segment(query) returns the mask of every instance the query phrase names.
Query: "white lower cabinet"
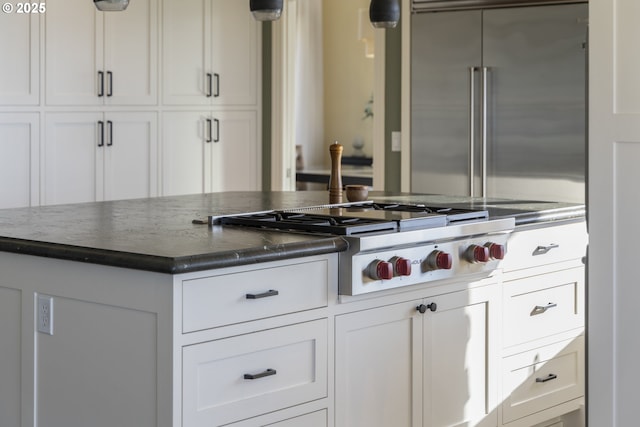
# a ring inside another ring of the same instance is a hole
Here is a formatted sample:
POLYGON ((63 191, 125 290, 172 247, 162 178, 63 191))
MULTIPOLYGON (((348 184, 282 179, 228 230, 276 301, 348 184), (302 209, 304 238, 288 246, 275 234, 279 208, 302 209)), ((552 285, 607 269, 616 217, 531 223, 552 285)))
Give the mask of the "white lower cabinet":
POLYGON ((75 203, 157 196, 158 191, 157 148, 157 114, 148 112, 122 113, 82 112, 84 113, 50 113, 46 115, 46 131, 43 160, 43 204, 75 203))
POLYGON ((327 410, 321 410, 308 414, 278 422, 271 424, 266 425, 263 427, 326 427, 328 419, 327 418, 327 410))
POLYGON ((270 266, 229 274, 214 275, 185 280, 183 284, 182 301, 184 314, 182 318, 183 332, 187 333, 260 319, 327 306, 328 301, 329 263, 324 259, 310 261, 302 259, 282 266, 270 266))
POLYGON ((261 151, 258 144, 257 125, 257 113, 253 111, 211 111, 207 112, 168 112, 163 114, 163 128, 162 195, 173 195, 224 191, 256 191, 261 189, 261 151))
POLYGON ((0 209, 7 208, 34 206, 39 205, 40 190, 39 183, 39 152, 39 113, 0 113, 0 209))
POLYGON ((322 398, 327 396, 327 320, 323 319, 315 321, 287 326, 190 346, 183 348, 183 423, 185 427, 221 425, 322 398))
POLYGON ((175 279, 174 302, 176 345, 174 356, 181 370, 174 375, 174 396, 180 396, 180 401, 174 402, 174 425, 184 427, 218 426, 255 427, 271 426, 286 427, 327 427, 330 392, 330 370, 333 346, 330 339, 332 323, 327 311, 329 296, 337 290, 337 254, 331 254, 186 274, 175 279))
MULTIPOLYGON (((11 283, 0 284, 0 337, 12 346, 0 348, 0 376, 8 386, 0 387, 0 410, 10 427, 21 425, 69 426, 250 427, 584 427, 585 354, 584 349, 584 268, 579 247, 571 260, 560 251, 535 267, 506 269, 472 283, 429 284, 353 297, 338 296, 338 253, 334 253, 172 275, 0 252, 0 268, 11 283), (34 333, 34 295, 51 295, 55 309, 54 335, 34 333)), ((564 233, 561 225, 532 236, 516 235, 513 241, 529 241, 530 249, 509 246, 507 255, 532 256, 538 246, 555 242, 564 233)))
POLYGON ((503 421, 507 423, 572 400, 578 399, 584 395, 585 368, 584 357, 584 339, 581 335, 574 339, 563 341, 505 358, 503 365, 503 388, 505 395, 505 399, 503 403, 503 421))
POLYGON ((536 227, 515 232, 509 240, 509 259, 505 258, 503 265, 505 269, 503 288, 502 413, 501 425, 512 427, 548 426, 575 427, 584 427, 584 420, 580 412, 584 406, 585 382, 585 354, 584 335, 585 313, 585 270, 582 259, 586 251, 587 234, 584 222, 575 222, 551 227, 536 227))
POLYGON ((495 334, 499 312, 495 305, 499 303, 497 284, 483 287, 336 316, 336 362, 335 370, 336 392, 335 406, 337 427, 377 426, 386 427, 497 426, 497 347, 495 334), (422 315, 417 308, 421 306, 427 310, 422 315))

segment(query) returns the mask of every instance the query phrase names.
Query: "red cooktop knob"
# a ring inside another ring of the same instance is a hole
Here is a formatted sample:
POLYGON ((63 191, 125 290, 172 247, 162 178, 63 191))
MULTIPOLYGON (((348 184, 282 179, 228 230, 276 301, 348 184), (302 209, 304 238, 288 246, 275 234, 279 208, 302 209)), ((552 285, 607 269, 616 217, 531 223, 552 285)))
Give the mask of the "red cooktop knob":
POLYGON ((451 254, 443 252, 441 252, 437 255, 436 260, 436 264, 439 270, 440 269, 444 269, 448 270, 452 268, 452 258, 451 254))
POLYGON ((466 257, 469 262, 474 263, 484 263, 490 260, 489 248, 485 246, 475 245, 475 244, 470 246, 467 250, 467 255, 466 257))
POLYGON ((411 260, 406 258, 398 257, 394 257, 389 261, 393 264, 394 270, 394 276, 407 276, 411 275, 411 260))
POLYGON ((375 260, 369 265, 367 273, 370 278, 376 280, 388 280, 393 278, 393 265, 389 262, 384 261, 380 260, 375 260))
POLYGON ((444 269, 448 270, 452 268, 452 258, 451 254, 438 250, 433 250, 428 256, 426 262, 430 270, 439 270, 444 269))
POLYGON ((505 259, 504 258, 506 252, 506 249, 504 245, 491 242, 489 242, 484 245, 489 249, 489 253, 490 259, 499 260, 505 259))

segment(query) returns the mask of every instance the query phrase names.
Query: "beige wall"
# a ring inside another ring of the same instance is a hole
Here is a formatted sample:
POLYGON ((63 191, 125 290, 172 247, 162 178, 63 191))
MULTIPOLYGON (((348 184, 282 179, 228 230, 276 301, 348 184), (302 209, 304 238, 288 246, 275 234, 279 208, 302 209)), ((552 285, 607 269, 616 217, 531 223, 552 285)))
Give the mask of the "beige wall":
POLYGON ((326 165, 330 163, 328 145, 337 139, 344 147, 344 155, 351 155, 353 151, 352 142, 359 135, 365 140, 364 152, 369 156, 373 153, 372 138, 372 118, 363 119, 365 106, 372 94, 373 86, 373 59, 365 58, 365 44, 358 40, 358 9, 368 9, 370 0, 323 0, 324 91, 325 142, 327 146, 325 159, 326 165))

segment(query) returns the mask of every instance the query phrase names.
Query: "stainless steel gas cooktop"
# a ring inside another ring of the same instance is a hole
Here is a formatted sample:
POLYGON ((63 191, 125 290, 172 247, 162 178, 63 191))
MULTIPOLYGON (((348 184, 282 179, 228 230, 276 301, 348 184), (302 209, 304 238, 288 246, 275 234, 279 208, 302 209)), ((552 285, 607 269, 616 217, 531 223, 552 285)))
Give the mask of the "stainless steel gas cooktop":
POLYGON ((514 228, 515 222, 513 218, 490 220, 487 211, 415 204, 376 203, 368 202, 306 207, 288 210, 259 212, 209 218, 210 224, 246 227, 342 236, 349 244, 349 250, 339 253, 339 294, 344 295, 356 295, 445 280, 465 280, 490 274, 505 255, 508 235, 514 228))

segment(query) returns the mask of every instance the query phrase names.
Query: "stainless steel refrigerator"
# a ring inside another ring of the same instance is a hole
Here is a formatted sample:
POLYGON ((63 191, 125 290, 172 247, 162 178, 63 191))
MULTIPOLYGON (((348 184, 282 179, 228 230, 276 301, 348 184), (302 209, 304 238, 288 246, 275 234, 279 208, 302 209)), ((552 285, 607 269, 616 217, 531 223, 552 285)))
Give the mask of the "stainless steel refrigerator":
POLYGON ((586 121, 586 53, 588 7, 586 3, 413 13, 411 24, 411 192, 576 202, 585 202, 586 121))

